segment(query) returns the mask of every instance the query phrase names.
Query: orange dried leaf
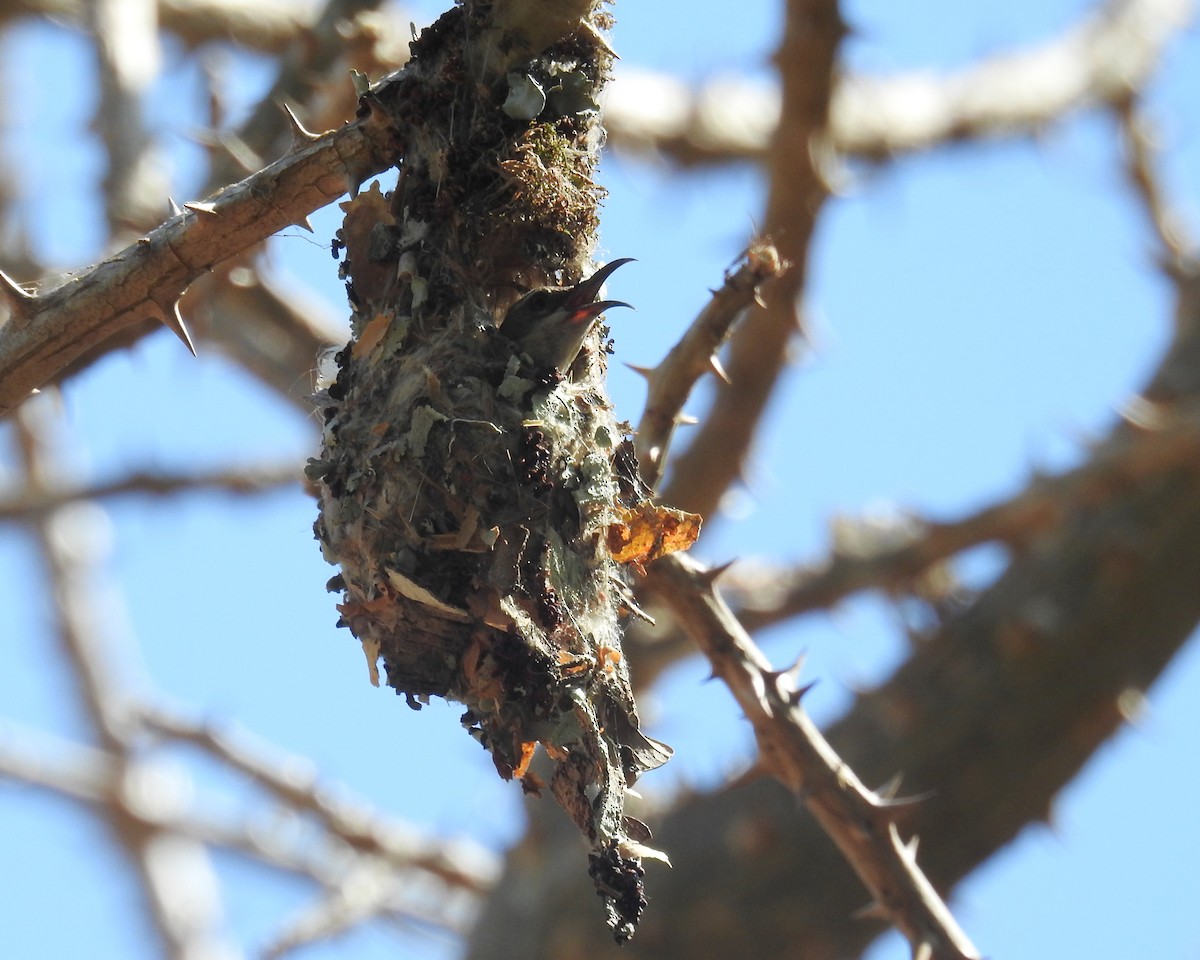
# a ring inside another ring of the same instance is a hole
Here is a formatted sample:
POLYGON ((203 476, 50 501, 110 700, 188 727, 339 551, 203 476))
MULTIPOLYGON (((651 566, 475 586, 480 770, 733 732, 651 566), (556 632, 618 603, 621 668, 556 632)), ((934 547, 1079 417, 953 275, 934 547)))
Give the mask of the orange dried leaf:
POLYGON ((344 616, 355 616, 363 614, 374 614, 386 609, 394 602, 388 594, 384 593, 373 599, 360 601, 352 600, 336 605, 336 609, 344 616))
POLYGON ((598 649, 598 663, 601 669, 611 673, 613 666, 621 662, 622 654, 620 650, 602 645, 598 649))
POLYGON ((388 331, 391 319, 388 315, 381 313, 375 316, 363 329, 357 341, 353 342, 352 353, 355 359, 360 359, 368 355, 379 343, 388 331))
POLYGON ((524 777, 535 752, 536 742, 521 742, 520 749, 520 760, 513 772, 513 778, 520 779, 524 777))
POLYGON ((346 215, 338 235, 339 242, 346 248, 346 261, 354 267, 352 273, 355 293, 360 302, 367 304, 378 304, 384 301, 396 278, 396 260, 390 257, 380 259, 372 256, 372 242, 376 231, 381 225, 385 228, 395 227, 395 219, 390 210, 390 198, 384 195, 378 183, 373 183, 369 189, 358 194, 355 198, 340 205, 346 215))
POLYGON ((701 516, 645 501, 630 509, 620 509, 620 522, 608 526, 607 543, 613 559, 620 563, 645 564, 667 554, 689 548, 698 537, 701 525, 701 516))

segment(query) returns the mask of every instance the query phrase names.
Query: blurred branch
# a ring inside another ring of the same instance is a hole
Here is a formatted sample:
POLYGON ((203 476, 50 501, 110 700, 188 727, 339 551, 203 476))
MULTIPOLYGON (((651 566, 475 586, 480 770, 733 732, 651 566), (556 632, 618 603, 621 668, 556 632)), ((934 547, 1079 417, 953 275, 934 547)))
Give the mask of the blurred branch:
MULTIPOLYGON (((1161 59, 1164 46, 1186 24, 1192 13, 1192 0, 1112 0, 1060 36, 1037 46, 987 59, 956 72, 938 76, 929 71, 881 76, 850 74, 835 85, 830 108, 829 138, 834 151, 871 161, 934 148, 956 141, 1033 133, 1075 111, 1103 103, 1121 102, 1130 90, 1143 86, 1161 59)), ((730 78, 718 78, 695 92, 674 78, 628 69, 615 79, 604 110, 612 144, 620 149, 659 154, 682 166, 763 159, 780 117, 780 96, 773 86, 730 78)))
POLYGON ((1114 99, 1113 108, 1121 130, 1124 143, 1125 175, 1161 247, 1162 264, 1169 272, 1185 268, 1187 262, 1197 256, 1197 247, 1185 224, 1168 202, 1156 168, 1157 138, 1150 122, 1141 108, 1139 95, 1131 89, 1126 96, 1114 99))
POLYGON ((97 0, 88 9, 88 21, 96 46, 100 94, 92 127, 98 133, 107 158, 107 168, 101 185, 111 237, 118 238, 158 215, 162 198, 168 194, 168 180, 155 141, 145 122, 143 98, 157 77, 161 60, 155 0, 97 0))
POLYGON ((420 870, 447 885, 476 894, 484 893, 493 885, 496 864, 492 854, 468 842, 454 845, 428 839, 399 824, 383 822, 371 809, 321 785, 311 762, 277 756, 263 747, 253 748, 245 736, 219 730, 214 725, 193 723, 163 709, 147 708, 141 711, 141 721, 161 738, 194 744, 226 766, 247 776, 293 813, 311 814, 329 836, 336 837, 357 852, 380 857, 394 867, 420 870))
POLYGON ((1097 448, 1083 466, 1058 476, 1034 478, 1016 497, 992 505, 959 521, 940 523, 912 518, 902 531, 888 530, 876 539, 869 528, 854 547, 837 551, 820 567, 792 571, 754 572, 733 590, 739 619, 749 630, 761 629, 813 610, 829 608, 856 592, 875 588, 890 593, 903 590, 926 570, 980 544, 999 541, 1019 552, 1078 513, 1109 504, 1200 459, 1200 412, 1189 408, 1156 412, 1151 405, 1136 402, 1131 429, 1118 432, 1097 448), (754 599, 769 596, 769 604, 754 599))
POLYGON ((223 469, 207 472, 170 473, 158 471, 137 471, 108 482, 91 485, 59 488, 55 485, 27 486, 14 493, 0 496, 0 522, 23 521, 79 500, 100 501, 113 497, 133 494, 145 497, 161 497, 193 492, 217 491, 241 495, 264 493, 303 482, 302 472, 298 464, 223 469))
MULTIPOLYGON (((94 628, 107 620, 103 613, 106 601, 97 566, 105 549, 96 514, 84 505, 76 504, 46 516, 35 526, 38 548, 54 593, 55 626, 64 661, 70 667, 90 726, 110 760, 109 789, 104 797, 106 826, 141 882, 145 906, 155 926, 163 953, 169 957, 232 954, 230 946, 218 932, 221 922, 220 887, 206 850, 196 839, 164 829, 156 820, 178 800, 177 786, 166 773, 134 756, 134 727, 128 695, 107 642, 94 628)), ((34 424, 44 405, 28 405, 17 421, 17 437, 23 456, 26 476, 34 487, 46 484, 56 469, 41 431, 35 433, 34 424)))
MULTIPOLYGON (((98 628, 111 622, 115 598, 104 587, 99 564, 107 547, 107 521, 99 507, 78 499, 85 494, 109 496, 132 492, 162 494, 219 487, 240 493, 298 479, 296 468, 190 475, 145 474, 85 489, 62 481, 52 455, 56 427, 47 396, 21 406, 14 433, 25 461, 26 489, 10 497, 3 510, 33 524, 55 591, 59 638, 100 746, 79 745, 0 723, 0 774, 93 806, 136 871, 166 956, 183 957, 220 949, 226 957, 236 953, 220 934, 220 889, 207 852, 212 845, 234 850, 288 872, 312 878, 322 890, 324 916, 358 924, 377 915, 408 918, 459 932, 498 872, 493 854, 470 843, 432 840, 319 782, 312 766, 217 728, 188 721, 132 692, 126 682, 127 664, 118 662, 115 639, 98 628), (161 752, 179 743, 198 747, 224 767, 241 773, 266 794, 273 811, 265 823, 256 823, 248 810, 237 818, 215 818, 188 807, 192 780, 161 752), (304 820, 305 830, 286 829, 285 813, 304 820), (330 904, 345 908, 330 914, 330 904)), ((280 944, 302 927, 294 924, 279 939, 280 944)))
MULTIPOLYGON (((277 53, 308 28, 313 4, 298 3, 294 0, 256 0, 252 4, 241 0, 159 0, 158 18, 162 26, 173 33, 190 47, 213 41, 230 40, 248 48, 267 53, 277 53)), ((91 4, 80 0, 12 0, 0 7, 0 23, 23 16, 36 16, 57 19, 76 24, 85 23, 91 4)))

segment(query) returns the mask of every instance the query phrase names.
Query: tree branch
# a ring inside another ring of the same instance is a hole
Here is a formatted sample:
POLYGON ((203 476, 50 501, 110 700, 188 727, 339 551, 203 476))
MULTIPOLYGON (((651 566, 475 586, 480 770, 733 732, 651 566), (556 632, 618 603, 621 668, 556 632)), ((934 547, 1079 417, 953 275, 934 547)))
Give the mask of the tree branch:
MULTIPOLYGON (((851 73, 836 83, 830 109, 829 135, 833 150, 854 158, 877 160, 938 148, 952 142, 1015 135, 1030 135, 1074 112, 1101 103, 1120 101, 1129 89, 1142 87, 1161 59, 1164 46, 1191 19, 1191 0, 1113 0, 1060 36, 1029 48, 989 58, 956 72, 937 75, 929 71, 877 76, 851 73)), ((660 155, 684 167, 763 159, 780 118, 780 94, 768 84, 723 78, 691 91, 682 81, 644 71, 625 70, 616 77, 604 113, 612 144, 619 149, 660 155)))
POLYGON ((896 803, 865 788, 852 769, 839 758, 799 706, 804 689, 796 687, 793 671, 775 672, 714 590, 713 575, 687 556, 675 554, 655 564, 648 586, 664 598, 734 695, 755 730, 761 757, 771 774, 801 798, 873 895, 877 912, 896 926, 908 938, 915 956, 943 960, 977 960, 979 955, 916 864, 916 840, 901 842, 895 819, 896 803))
POLYGON ((0 417, 9 414, 27 395, 104 340, 150 315, 172 325, 177 322, 178 299, 193 280, 225 259, 246 249, 287 225, 303 221, 309 213, 395 163, 398 153, 394 128, 375 111, 356 122, 302 144, 260 172, 187 208, 112 258, 34 294, 8 281, 0 288, 11 314, 0 330, 0 417))

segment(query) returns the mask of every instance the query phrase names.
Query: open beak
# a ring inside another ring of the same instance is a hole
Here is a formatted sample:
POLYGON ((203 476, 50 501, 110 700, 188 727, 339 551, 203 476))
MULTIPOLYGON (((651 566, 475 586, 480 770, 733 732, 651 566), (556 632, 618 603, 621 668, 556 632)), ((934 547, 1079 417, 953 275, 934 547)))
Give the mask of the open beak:
POLYGON ((608 263, 590 277, 582 281, 575 286, 568 301, 568 313, 567 322, 572 323, 589 322, 611 307, 632 307, 626 302, 609 300, 595 301, 596 297, 609 276, 618 268, 626 263, 632 262, 634 258, 619 258, 608 263))

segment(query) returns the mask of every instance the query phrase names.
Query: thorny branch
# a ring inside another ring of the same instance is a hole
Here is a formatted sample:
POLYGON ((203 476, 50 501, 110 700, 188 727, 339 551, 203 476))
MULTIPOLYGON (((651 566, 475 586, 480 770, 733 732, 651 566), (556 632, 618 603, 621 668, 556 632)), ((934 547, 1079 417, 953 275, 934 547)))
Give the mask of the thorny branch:
POLYGON ((713 291, 711 299, 676 345, 655 369, 633 368, 648 381, 648 393, 643 415, 636 432, 636 450, 644 481, 651 488, 657 487, 676 425, 682 421, 684 403, 698 379, 708 372, 728 381, 718 358, 718 352, 734 324, 759 298, 759 288, 768 280, 778 277, 787 267, 769 241, 753 241, 736 266, 728 271, 720 289, 713 291))
MULTIPOLYGON (((676 554, 655 562, 644 587, 671 608, 676 622, 704 652, 754 725, 761 755, 770 772, 804 801, 875 897, 876 910, 908 936, 915 957, 955 960, 979 956, 916 863, 916 842, 902 843, 892 813, 897 804, 866 789, 846 764, 839 759, 799 705, 804 688, 796 686, 798 671, 775 672, 714 588, 719 571, 706 570, 690 557, 676 554)), ((758 285, 782 272, 778 255, 770 244, 760 241, 750 247, 739 269, 726 275, 726 283, 659 367, 646 373, 651 387, 639 433, 639 461, 650 464, 647 482, 653 484, 672 430, 694 383, 707 371, 722 372, 714 356, 734 320, 756 298, 758 285)))
POLYGON ((113 257, 45 289, 32 292, 0 273, 0 292, 11 314, 0 330, 0 416, 9 414, 28 394, 99 343, 146 316, 155 315, 191 345, 178 310, 178 300, 190 283, 230 255, 241 251, 290 224, 306 221, 307 215, 348 190, 353 193, 366 178, 394 163, 396 149, 392 129, 369 116, 323 136, 299 139, 292 153, 252 176, 180 211, 174 217, 113 257))
POLYGON ((871 792, 837 756, 798 703, 804 690, 793 671, 775 672, 714 590, 714 575, 686 555, 676 554, 657 562, 649 581, 713 664, 714 672, 727 684, 754 727, 762 760, 777 779, 799 796, 833 840, 875 898, 874 909, 902 931, 911 944, 914 957, 935 960, 977 960, 978 954, 916 863, 916 840, 902 841, 892 815, 897 803, 871 792))
POLYGON ((727 363, 730 385, 718 384, 711 407, 694 434, 690 445, 677 457, 662 496, 666 502, 704 517, 712 517, 722 496, 738 478, 764 412, 787 366, 794 339, 801 328, 798 303, 806 282, 811 242, 830 191, 827 184, 829 107, 842 42, 847 31, 836 0, 789 0, 775 60, 781 80, 783 122, 775 130, 765 162, 769 185, 763 233, 773 238, 780 259, 793 265, 764 292, 765 308, 750 310, 731 338, 727 363))
POLYGON ((195 745, 230 768, 249 777, 289 810, 310 814, 330 836, 339 838, 358 853, 378 856, 397 867, 420 870, 452 887, 476 894, 485 893, 492 885, 493 858, 472 845, 435 843, 399 824, 384 822, 364 804, 352 801, 321 784, 314 766, 304 761, 281 762, 261 747, 257 749, 233 732, 220 730, 210 724, 196 724, 168 711, 149 707, 142 711, 142 722, 162 739, 195 745))

